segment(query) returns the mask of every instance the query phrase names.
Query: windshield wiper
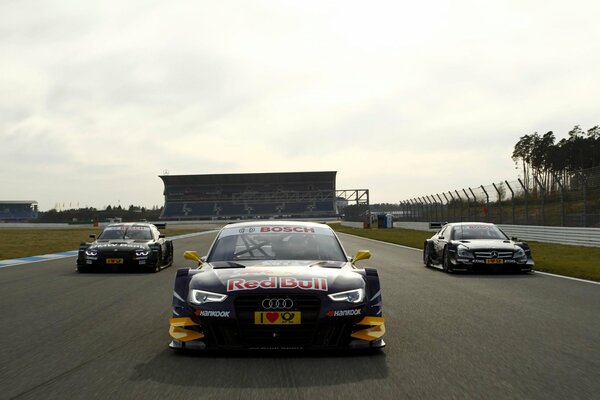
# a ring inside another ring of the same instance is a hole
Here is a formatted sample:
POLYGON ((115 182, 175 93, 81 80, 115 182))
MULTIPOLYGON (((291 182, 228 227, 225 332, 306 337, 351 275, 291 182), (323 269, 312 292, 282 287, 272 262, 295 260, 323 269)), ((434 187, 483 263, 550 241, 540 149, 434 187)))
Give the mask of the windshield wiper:
POLYGON ((328 268, 339 268, 338 262, 332 261, 320 261, 309 265, 309 267, 314 267, 316 266, 328 268))
POLYGON ((246 266, 245 265, 230 261, 217 261, 219 262, 214 262, 211 264, 215 265, 216 268, 246 268, 246 266), (222 267, 217 264, 217 263, 221 264, 225 264, 227 265, 222 267))

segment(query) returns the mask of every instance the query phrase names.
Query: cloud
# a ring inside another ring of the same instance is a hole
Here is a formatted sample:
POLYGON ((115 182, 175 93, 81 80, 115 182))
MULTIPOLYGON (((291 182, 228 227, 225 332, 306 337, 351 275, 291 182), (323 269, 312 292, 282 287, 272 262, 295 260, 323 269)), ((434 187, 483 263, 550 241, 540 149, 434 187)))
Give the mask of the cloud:
POLYGON ((0 94, 0 155, 5 161, 0 175, 4 196, 39 200, 42 211, 61 201, 100 206, 117 203, 151 206, 163 203, 161 173, 182 174, 338 170, 338 188, 371 188, 371 202, 390 202, 417 195, 514 179, 516 172, 510 156, 514 144, 522 134, 552 130, 561 138, 575 123, 587 128, 598 124, 597 106, 600 102, 600 84, 596 71, 600 58, 600 31, 595 20, 600 7, 593 1, 513 1, 497 3, 384 1, 368 5, 364 2, 270 1, 226 2, 107 1, 99 3, 24 0, 0 3, 0 94))

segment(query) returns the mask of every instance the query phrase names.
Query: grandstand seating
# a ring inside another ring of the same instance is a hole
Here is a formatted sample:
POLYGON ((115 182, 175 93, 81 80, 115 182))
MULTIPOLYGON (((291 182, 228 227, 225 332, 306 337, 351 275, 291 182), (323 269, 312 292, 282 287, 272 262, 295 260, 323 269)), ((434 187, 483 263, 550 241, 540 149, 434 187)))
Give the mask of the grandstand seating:
POLYGON ((231 218, 274 217, 283 215, 296 217, 323 216, 333 216, 335 212, 335 171, 321 172, 275 173, 203 175, 167 175, 161 176, 165 185, 164 194, 166 203, 160 219, 169 220, 231 218))

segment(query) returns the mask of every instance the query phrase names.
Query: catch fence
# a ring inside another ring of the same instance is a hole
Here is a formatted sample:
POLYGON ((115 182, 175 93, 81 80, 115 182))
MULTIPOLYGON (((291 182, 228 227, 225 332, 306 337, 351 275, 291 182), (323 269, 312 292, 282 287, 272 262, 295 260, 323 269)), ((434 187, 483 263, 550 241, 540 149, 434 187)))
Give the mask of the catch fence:
POLYGON ((498 224, 584 227, 600 227, 600 167, 575 172, 559 174, 547 173, 543 175, 531 177, 525 180, 507 181, 474 187, 470 187, 422 196, 406 200, 400 201, 400 211, 393 213, 396 221, 443 221, 447 222, 468 221, 492 222, 498 224))

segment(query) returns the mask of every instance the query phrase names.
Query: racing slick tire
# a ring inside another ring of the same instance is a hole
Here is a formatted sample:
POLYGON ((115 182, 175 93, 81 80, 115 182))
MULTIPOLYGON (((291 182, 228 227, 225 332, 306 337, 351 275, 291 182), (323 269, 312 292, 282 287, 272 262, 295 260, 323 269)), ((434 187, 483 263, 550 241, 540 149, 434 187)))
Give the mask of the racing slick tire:
POLYGON ((162 256, 162 251, 159 250, 158 256, 155 264, 148 265, 145 269, 145 272, 152 273, 156 273, 160 271, 161 269, 161 261, 163 257, 162 256))
POLYGON ((89 269, 87 267, 79 265, 76 266, 76 271, 79 273, 85 273, 89 272, 89 269))
POLYGON ((453 272, 453 268, 450 259, 449 253, 447 247, 445 247, 443 251, 443 260, 442 264, 443 270, 444 272, 451 273, 453 272))
POLYGON ((167 254, 165 258, 164 268, 172 266, 174 257, 174 252, 173 245, 172 241, 168 241, 166 242, 167 254))
POLYGON ((426 268, 427 267, 432 267, 432 262, 431 258, 430 247, 428 243, 425 243, 423 251, 423 262, 426 268))

